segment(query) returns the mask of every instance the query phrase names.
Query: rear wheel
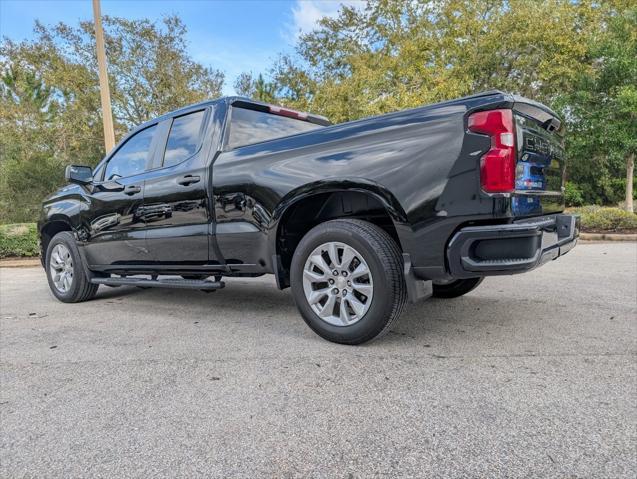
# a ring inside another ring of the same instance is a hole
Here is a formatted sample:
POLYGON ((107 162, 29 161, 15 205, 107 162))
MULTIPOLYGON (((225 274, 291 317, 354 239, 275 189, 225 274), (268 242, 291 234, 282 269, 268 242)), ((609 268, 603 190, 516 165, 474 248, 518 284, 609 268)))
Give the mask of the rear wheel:
POLYGON ((483 276, 478 278, 459 279, 446 282, 433 282, 433 296, 440 298, 453 298, 461 296, 475 289, 484 280, 483 276))
POLYGON ((304 236, 295 251, 291 267, 291 285, 294 298, 302 316, 311 329, 325 339, 342 344, 360 344, 385 334, 394 320, 400 316, 406 300, 406 288, 402 271, 402 257, 395 241, 383 230, 368 222, 347 219, 328 221, 315 227, 304 236))
POLYGON ((73 235, 69 232, 60 232, 52 238, 47 247, 45 266, 49 285, 54 296, 61 301, 69 303, 86 301, 94 297, 100 285, 90 283, 83 266, 81 257, 73 235))

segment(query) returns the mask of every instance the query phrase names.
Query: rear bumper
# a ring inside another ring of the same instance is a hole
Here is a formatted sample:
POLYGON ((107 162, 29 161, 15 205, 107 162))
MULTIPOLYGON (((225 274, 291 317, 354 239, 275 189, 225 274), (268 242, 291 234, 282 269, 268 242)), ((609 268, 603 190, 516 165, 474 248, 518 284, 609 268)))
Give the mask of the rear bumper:
POLYGON ((492 275, 503 275, 521 273, 531 270, 566 253, 576 245, 579 234, 580 217, 564 214, 552 215, 516 221, 510 224, 466 227, 454 234, 447 248, 447 259, 451 276, 455 278, 465 278, 492 275))

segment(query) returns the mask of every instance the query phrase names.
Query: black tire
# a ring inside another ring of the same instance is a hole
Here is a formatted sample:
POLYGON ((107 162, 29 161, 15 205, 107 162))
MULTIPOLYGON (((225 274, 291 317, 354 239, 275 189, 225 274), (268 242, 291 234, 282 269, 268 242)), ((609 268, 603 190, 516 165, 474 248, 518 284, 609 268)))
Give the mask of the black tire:
POLYGON ((342 219, 329 221, 315 227, 304 236, 294 252, 291 267, 291 288, 295 302, 303 318, 312 330, 326 340, 342 344, 355 345, 380 337, 388 331, 391 325, 401 314, 406 301, 406 288, 403 272, 403 262, 401 253, 397 244, 384 230, 370 223, 360 220, 342 219), (356 322, 350 325, 338 326, 329 323, 320 318, 314 311, 306 298, 303 286, 303 272, 307 259, 314 249, 327 242, 339 242, 348 245, 358 251, 367 264, 373 278, 374 290, 372 301, 366 313, 356 322))
POLYGON ((45 269, 50 288, 54 296, 61 301, 67 303, 83 302, 91 299, 96 295, 99 285, 90 283, 85 271, 80 254, 73 235, 69 232, 60 232, 52 238, 48 245, 46 254, 45 269), (63 244, 68 250, 72 259, 72 273, 73 277, 71 285, 68 291, 62 292, 56 287, 53 281, 50 264, 52 250, 59 244, 63 244))
POLYGON ((433 283, 433 296, 439 298, 455 298, 466 294, 478 287, 484 278, 482 276, 477 278, 459 279, 450 283, 442 284, 433 283))

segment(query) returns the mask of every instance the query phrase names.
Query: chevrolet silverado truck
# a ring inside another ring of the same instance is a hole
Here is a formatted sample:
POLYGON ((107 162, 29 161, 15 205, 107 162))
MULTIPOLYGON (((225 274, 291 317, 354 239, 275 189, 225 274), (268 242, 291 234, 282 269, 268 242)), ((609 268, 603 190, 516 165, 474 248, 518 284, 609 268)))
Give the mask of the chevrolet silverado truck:
POLYGON ((564 167, 563 128, 557 115, 541 103, 498 91, 490 91, 450 101, 331 126, 326 118, 240 97, 229 97, 193 105, 151 120, 130 132, 96 167, 68 166, 65 174, 69 184, 44 200, 39 225, 43 264, 53 296, 64 302, 81 302, 94 298, 100 285, 177 288, 213 291, 224 287, 223 277, 248 277, 272 273, 280 290, 289 287, 301 315, 312 330, 329 341, 356 345, 381 336, 400 315, 407 300, 458 297, 476 288, 486 276, 524 273, 564 254, 575 245, 579 234, 579 218, 564 214, 564 167))

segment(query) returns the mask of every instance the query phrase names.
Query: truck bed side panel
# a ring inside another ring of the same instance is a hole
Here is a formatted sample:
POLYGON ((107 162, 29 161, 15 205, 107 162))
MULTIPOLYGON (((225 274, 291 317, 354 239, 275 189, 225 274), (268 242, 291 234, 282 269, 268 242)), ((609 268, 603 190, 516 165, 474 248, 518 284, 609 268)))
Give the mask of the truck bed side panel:
POLYGON ((444 268, 445 243, 455 228, 469 218, 474 220, 494 218, 494 199, 479 196, 479 152, 488 149, 488 139, 477 135, 465 135, 465 115, 468 110, 505 101, 501 95, 458 100, 329 127, 302 134, 243 147, 221 153, 213 165, 213 189, 218 245, 225 258, 248 265, 266 264, 265 270, 272 270, 270 262, 278 218, 277 209, 303 188, 320 188, 321 184, 349 187, 358 182, 376 185, 393 195, 399 206, 399 217, 394 219, 404 251, 411 254, 414 266, 437 265, 444 268), (245 244, 255 245, 246 253, 245 244))

